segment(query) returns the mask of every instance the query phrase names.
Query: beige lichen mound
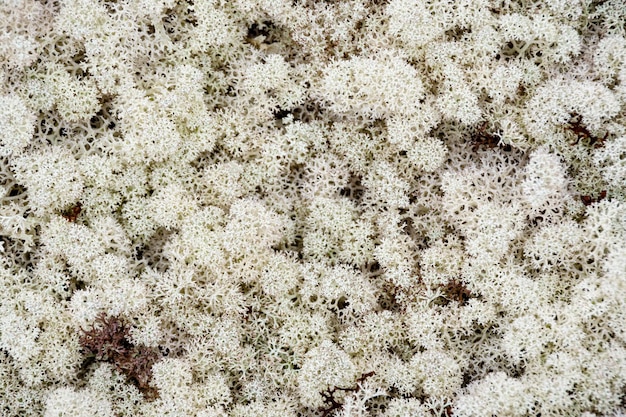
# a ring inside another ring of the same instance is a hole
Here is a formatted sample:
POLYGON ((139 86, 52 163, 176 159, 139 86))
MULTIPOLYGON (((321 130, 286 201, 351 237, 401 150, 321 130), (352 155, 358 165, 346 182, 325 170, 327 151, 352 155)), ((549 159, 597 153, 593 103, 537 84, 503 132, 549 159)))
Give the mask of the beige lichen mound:
POLYGON ((117 0, 4 0, 0 10, 0 416, 146 417, 151 416, 242 417, 568 416, 607 417, 626 416, 626 16, 623 1, 355 0, 117 0))
POLYGON ((2 133, 0 137, 0 155, 4 156, 15 155, 19 155, 29 144, 32 139, 36 120, 35 116, 26 106, 23 100, 16 96, 8 95, 0 97, 0 130, 2 133))

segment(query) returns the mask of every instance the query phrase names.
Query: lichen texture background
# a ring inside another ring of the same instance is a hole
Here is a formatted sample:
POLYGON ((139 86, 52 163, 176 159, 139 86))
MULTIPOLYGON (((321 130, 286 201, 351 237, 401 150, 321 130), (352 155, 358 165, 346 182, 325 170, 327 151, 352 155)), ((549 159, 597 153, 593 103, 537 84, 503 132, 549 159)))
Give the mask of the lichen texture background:
POLYGON ((0 416, 14 417, 626 417, 626 3, 622 0, 0 0, 0 416))

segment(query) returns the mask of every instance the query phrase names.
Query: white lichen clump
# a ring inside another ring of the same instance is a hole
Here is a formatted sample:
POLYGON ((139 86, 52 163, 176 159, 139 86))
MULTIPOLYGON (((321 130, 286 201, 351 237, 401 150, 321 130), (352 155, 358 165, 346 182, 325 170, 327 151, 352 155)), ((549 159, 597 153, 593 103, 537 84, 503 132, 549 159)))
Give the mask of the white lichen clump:
POLYGON ((626 10, 623 1, 367 0, 7 0, 0 2, 0 413, 4 416, 384 417, 497 416, 625 416, 626 410, 626 10))

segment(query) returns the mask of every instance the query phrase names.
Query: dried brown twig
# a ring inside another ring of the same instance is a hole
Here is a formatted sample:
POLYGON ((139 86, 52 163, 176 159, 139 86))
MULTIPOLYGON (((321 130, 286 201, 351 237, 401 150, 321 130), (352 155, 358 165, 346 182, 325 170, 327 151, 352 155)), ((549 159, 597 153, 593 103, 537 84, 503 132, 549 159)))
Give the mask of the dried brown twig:
POLYGON ((328 416, 332 411, 337 410, 341 408, 343 404, 338 401, 334 396, 337 391, 352 392, 358 392, 361 388, 361 383, 371 376, 375 375, 374 371, 363 374, 358 378, 354 387, 346 388, 338 387, 336 386, 321 393, 321 394, 324 399, 325 404, 327 405, 318 411, 322 412, 322 417, 328 416))
POLYGON ((125 375, 132 382, 148 397, 155 397, 156 391, 149 385, 152 374, 152 366, 161 356, 157 349, 131 343, 129 339, 129 329, 122 320, 116 317, 109 317, 104 312, 96 317, 94 325, 88 330, 81 329, 82 333, 79 340, 84 354, 93 359, 111 363, 121 373, 125 375))
POLYGON ((570 121, 565 125, 565 129, 573 133, 576 137, 576 141, 570 144, 573 146, 578 144, 582 140, 588 141, 588 146, 595 148, 599 148, 604 146, 605 141, 608 136, 608 132, 607 131, 603 137, 594 136, 582 122, 582 116, 576 113, 572 113, 571 115, 570 121))
POLYGON ((607 192, 606 190, 602 190, 598 196, 597 198, 594 198, 590 195, 585 195, 581 196, 581 199, 584 205, 587 206, 598 202, 602 200, 607 197, 607 192))
POLYGON ((472 296, 471 291, 459 280, 453 279, 444 286, 442 288, 447 298, 457 301, 460 305, 464 305, 472 296))

